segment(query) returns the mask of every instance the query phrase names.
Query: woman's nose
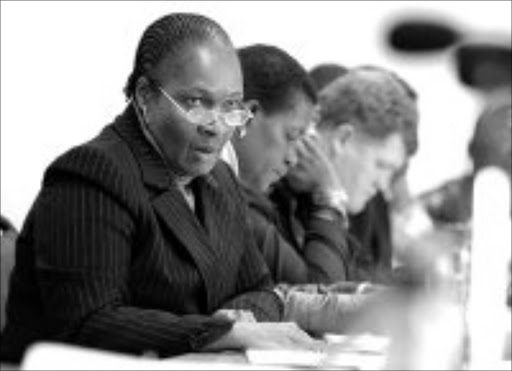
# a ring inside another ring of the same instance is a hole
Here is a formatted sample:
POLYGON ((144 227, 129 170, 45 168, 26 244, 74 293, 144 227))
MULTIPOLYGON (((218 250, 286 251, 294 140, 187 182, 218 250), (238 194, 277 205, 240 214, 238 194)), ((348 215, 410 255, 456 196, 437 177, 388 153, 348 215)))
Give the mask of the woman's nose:
POLYGON ((389 196, 391 185, 391 174, 380 174, 376 181, 376 186, 377 190, 383 192, 384 194, 389 196))
POLYGON ((293 146, 290 146, 286 154, 285 159, 285 163, 289 169, 295 166, 298 162, 298 156, 296 148, 292 145, 293 146))
POLYGON ((224 125, 218 117, 214 117, 216 118, 213 118, 207 123, 200 125, 198 125, 198 132, 203 135, 210 136, 217 136, 223 133, 228 130, 228 129, 225 124, 224 125))

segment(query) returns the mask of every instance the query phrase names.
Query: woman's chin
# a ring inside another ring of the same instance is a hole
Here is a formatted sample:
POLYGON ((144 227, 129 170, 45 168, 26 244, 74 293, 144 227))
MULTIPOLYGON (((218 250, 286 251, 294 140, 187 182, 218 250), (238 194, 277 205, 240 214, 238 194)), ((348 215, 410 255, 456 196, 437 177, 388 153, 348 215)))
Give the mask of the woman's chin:
POLYGON ((365 205, 365 203, 361 202, 349 202, 347 205, 347 210, 349 213, 354 215, 357 214, 361 213, 364 209, 365 205))
POLYGON ((218 158, 216 159, 209 159, 205 161, 197 161, 187 167, 187 172, 190 176, 195 177, 205 175, 211 172, 214 167, 217 163, 218 162, 218 158))

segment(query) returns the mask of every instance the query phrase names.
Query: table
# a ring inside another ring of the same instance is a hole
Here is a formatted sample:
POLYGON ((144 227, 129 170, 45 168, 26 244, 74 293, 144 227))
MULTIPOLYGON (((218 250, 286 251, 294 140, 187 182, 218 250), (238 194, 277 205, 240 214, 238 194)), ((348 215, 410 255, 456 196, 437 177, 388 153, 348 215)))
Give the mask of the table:
MULTIPOLYGON (((343 365, 338 359, 338 364, 318 364, 317 367, 288 364, 265 364, 261 363, 253 364, 249 362, 248 358, 244 352, 228 351, 213 353, 191 353, 175 357, 164 359, 138 357, 121 354, 77 347, 63 344, 39 343, 29 348, 20 368, 24 370, 46 369, 59 370, 78 370, 82 369, 95 370, 133 369, 146 370, 283 370, 312 369, 337 369, 342 370, 353 369, 375 369, 374 367, 362 368, 356 367, 356 363, 364 364, 365 356, 369 366, 375 365, 375 358, 368 355, 357 358, 343 357, 343 365)), ((295 356, 287 359, 293 360, 301 357, 301 352, 296 352, 295 356)))

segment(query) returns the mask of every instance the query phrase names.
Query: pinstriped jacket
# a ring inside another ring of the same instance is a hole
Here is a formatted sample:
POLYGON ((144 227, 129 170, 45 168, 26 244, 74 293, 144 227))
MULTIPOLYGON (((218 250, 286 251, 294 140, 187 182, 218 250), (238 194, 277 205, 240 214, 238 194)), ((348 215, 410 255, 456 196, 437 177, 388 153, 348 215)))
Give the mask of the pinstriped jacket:
POLYGON ((230 330, 232 323, 208 316, 218 308, 251 309, 258 320, 276 321, 281 319, 282 306, 272 289, 272 282, 263 259, 256 246, 246 222, 247 207, 235 177, 226 165, 220 161, 209 175, 196 178, 192 183, 198 212, 194 213, 189 207, 157 153, 144 136, 130 105, 126 111, 93 140, 71 150, 57 159, 46 171, 42 188, 28 216, 18 240, 15 267, 11 276, 7 310, 7 324, 2 334, 1 353, 4 360, 19 360, 27 345, 42 339, 68 342, 105 349, 134 353, 152 350, 164 356, 197 350, 230 330))

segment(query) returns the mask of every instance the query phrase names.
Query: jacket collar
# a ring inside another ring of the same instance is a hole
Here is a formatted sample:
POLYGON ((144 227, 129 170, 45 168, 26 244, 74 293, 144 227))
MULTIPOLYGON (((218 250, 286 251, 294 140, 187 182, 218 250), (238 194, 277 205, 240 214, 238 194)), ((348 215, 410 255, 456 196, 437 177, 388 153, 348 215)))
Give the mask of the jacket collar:
POLYGON ((117 117, 113 125, 114 129, 126 141, 138 163, 142 173, 144 183, 161 190, 168 189, 172 186, 174 178, 165 163, 163 158, 149 141, 144 134, 134 108, 132 104, 129 104, 121 115, 117 117))
POLYGON ((237 221, 232 216, 235 210, 235 205, 223 191, 223 187, 219 187, 212 177, 198 177, 192 181, 192 185, 196 199, 196 206, 201 208, 203 217, 202 222, 187 204, 178 187, 171 187, 155 197, 151 202, 162 222, 182 243, 194 261, 202 277, 206 290, 206 310, 209 312, 218 307, 226 294, 226 280, 231 280, 229 265, 232 260, 225 256, 234 254, 240 246, 234 246, 231 234, 237 221))

